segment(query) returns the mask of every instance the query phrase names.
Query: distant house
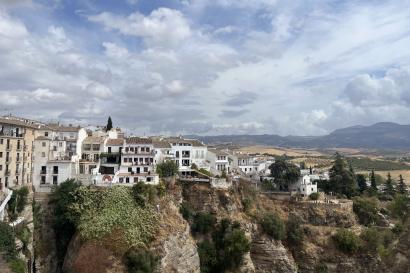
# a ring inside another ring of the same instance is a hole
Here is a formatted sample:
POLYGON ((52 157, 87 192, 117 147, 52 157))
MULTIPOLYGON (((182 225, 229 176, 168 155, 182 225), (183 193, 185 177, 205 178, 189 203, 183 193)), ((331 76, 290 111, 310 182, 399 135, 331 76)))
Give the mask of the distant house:
POLYGON ((313 193, 316 193, 317 191, 317 183, 311 179, 309 175, 305 175, 302 177, 295 183, 291 186, 291 190, 297 192, 303 196, 308 196, 313 193))

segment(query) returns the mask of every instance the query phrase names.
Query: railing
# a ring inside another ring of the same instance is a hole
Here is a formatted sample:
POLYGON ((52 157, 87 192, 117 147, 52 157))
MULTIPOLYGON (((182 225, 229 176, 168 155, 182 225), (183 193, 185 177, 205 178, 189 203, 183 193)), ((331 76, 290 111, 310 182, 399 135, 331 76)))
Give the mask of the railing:
POLYGON ((7 145, 6 148, 7 151, 11 151, 12 147, 12 145, 7 145))
POLYGON ((45 174, 43 175, 47 174, 47 171, 46 170, 42 170, 41 169, 40 174, 45 174))
POLYGON ((7 162, 5 163, 10 163, 12 159, 11 157, 7 157, 5 161, 7 162))

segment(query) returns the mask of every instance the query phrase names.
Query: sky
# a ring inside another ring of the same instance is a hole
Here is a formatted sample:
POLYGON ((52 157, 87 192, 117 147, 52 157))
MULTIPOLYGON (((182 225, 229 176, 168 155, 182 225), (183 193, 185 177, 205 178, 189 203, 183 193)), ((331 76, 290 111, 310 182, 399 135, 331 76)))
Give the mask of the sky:
POLYGON ((287 1, 282 0, 16 0, 0 0, 0 114, 12 114, 39 120, 86 125, 105 124, 108 116, 112 117, 114 125, 136 134, 159 135, 199 134, 204 135, 239 134, 321 135, 339 128, 356 125, 367 125, 384 121, 410 124, 410 1, 362 0, 358 1, 312 0, 287 1))

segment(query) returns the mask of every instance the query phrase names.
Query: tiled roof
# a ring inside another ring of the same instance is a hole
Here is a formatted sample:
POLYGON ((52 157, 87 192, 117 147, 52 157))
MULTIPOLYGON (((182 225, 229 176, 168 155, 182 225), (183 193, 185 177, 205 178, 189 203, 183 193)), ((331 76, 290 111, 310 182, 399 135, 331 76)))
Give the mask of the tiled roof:
POLYGON ((171 146, 168 142, 164 141, 160 141, 154 140, 153 143, 154 147, 157 148, 171 148, 171 146))
POLYGON ((169 138, 164 138, 163 141, 166 141, 170 143, 184 143, 191 144, 193 146, 197 147, 201 147, 205 146, 201 141, 194 139, 184 139, 180 137, 171 137, 169 138))
POLYGON ((82 128, 79 126, 67 126, 56 124, 48 124, 47 126, 52 130, 56 131, 65 132, 77 132, 82 128))
POLYGON ((148 138, 136 137, 129 137, 124 140, 126 140, 126 144, 152 144, 152 139, 148 138))
POLYGON ((124 140, 122 139, 108 139, 107 141, 107 145, 110 146, 122 146, 124 142, 124 140))
POLYGON ((84 139, 83 144, 89 144, 98 143, 102 143, 104 141, 104 137, 98 137, 90 136, 84 139))
POLYGON ((16 125, 17 126, 26 127, 30 128, 37 129, 45 125, 41 123, 36 121, 20 118, 7 116, 3 117, 0 117, 0 124, 16 125))

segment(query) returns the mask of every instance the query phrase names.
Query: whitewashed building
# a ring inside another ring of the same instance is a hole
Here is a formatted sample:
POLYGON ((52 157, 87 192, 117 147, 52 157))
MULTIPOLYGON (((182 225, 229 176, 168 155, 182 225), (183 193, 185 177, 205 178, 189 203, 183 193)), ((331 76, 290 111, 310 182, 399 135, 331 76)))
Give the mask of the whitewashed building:
POLYGON ((319 190, 317 190, 317 185, 315 181, 312 181, 309 175, 304 175, 293 185, 291 186, 291 190, 294 191, 295 191, 305 197, 310 196, 310 194, 315 193, 319 190))
POLYGON ((180 172, 192 171, 191 165, 194 164, 200 169, 203 168, 209 170, 209 165, 206 161, 207 151, 207 146, 198 140, 192 139, 185 139, 181 137, 177 137, 175 138, 168 138, 162 139, 171 145, 171 152, 175 157, 174 161, 178 164, 180 172))

